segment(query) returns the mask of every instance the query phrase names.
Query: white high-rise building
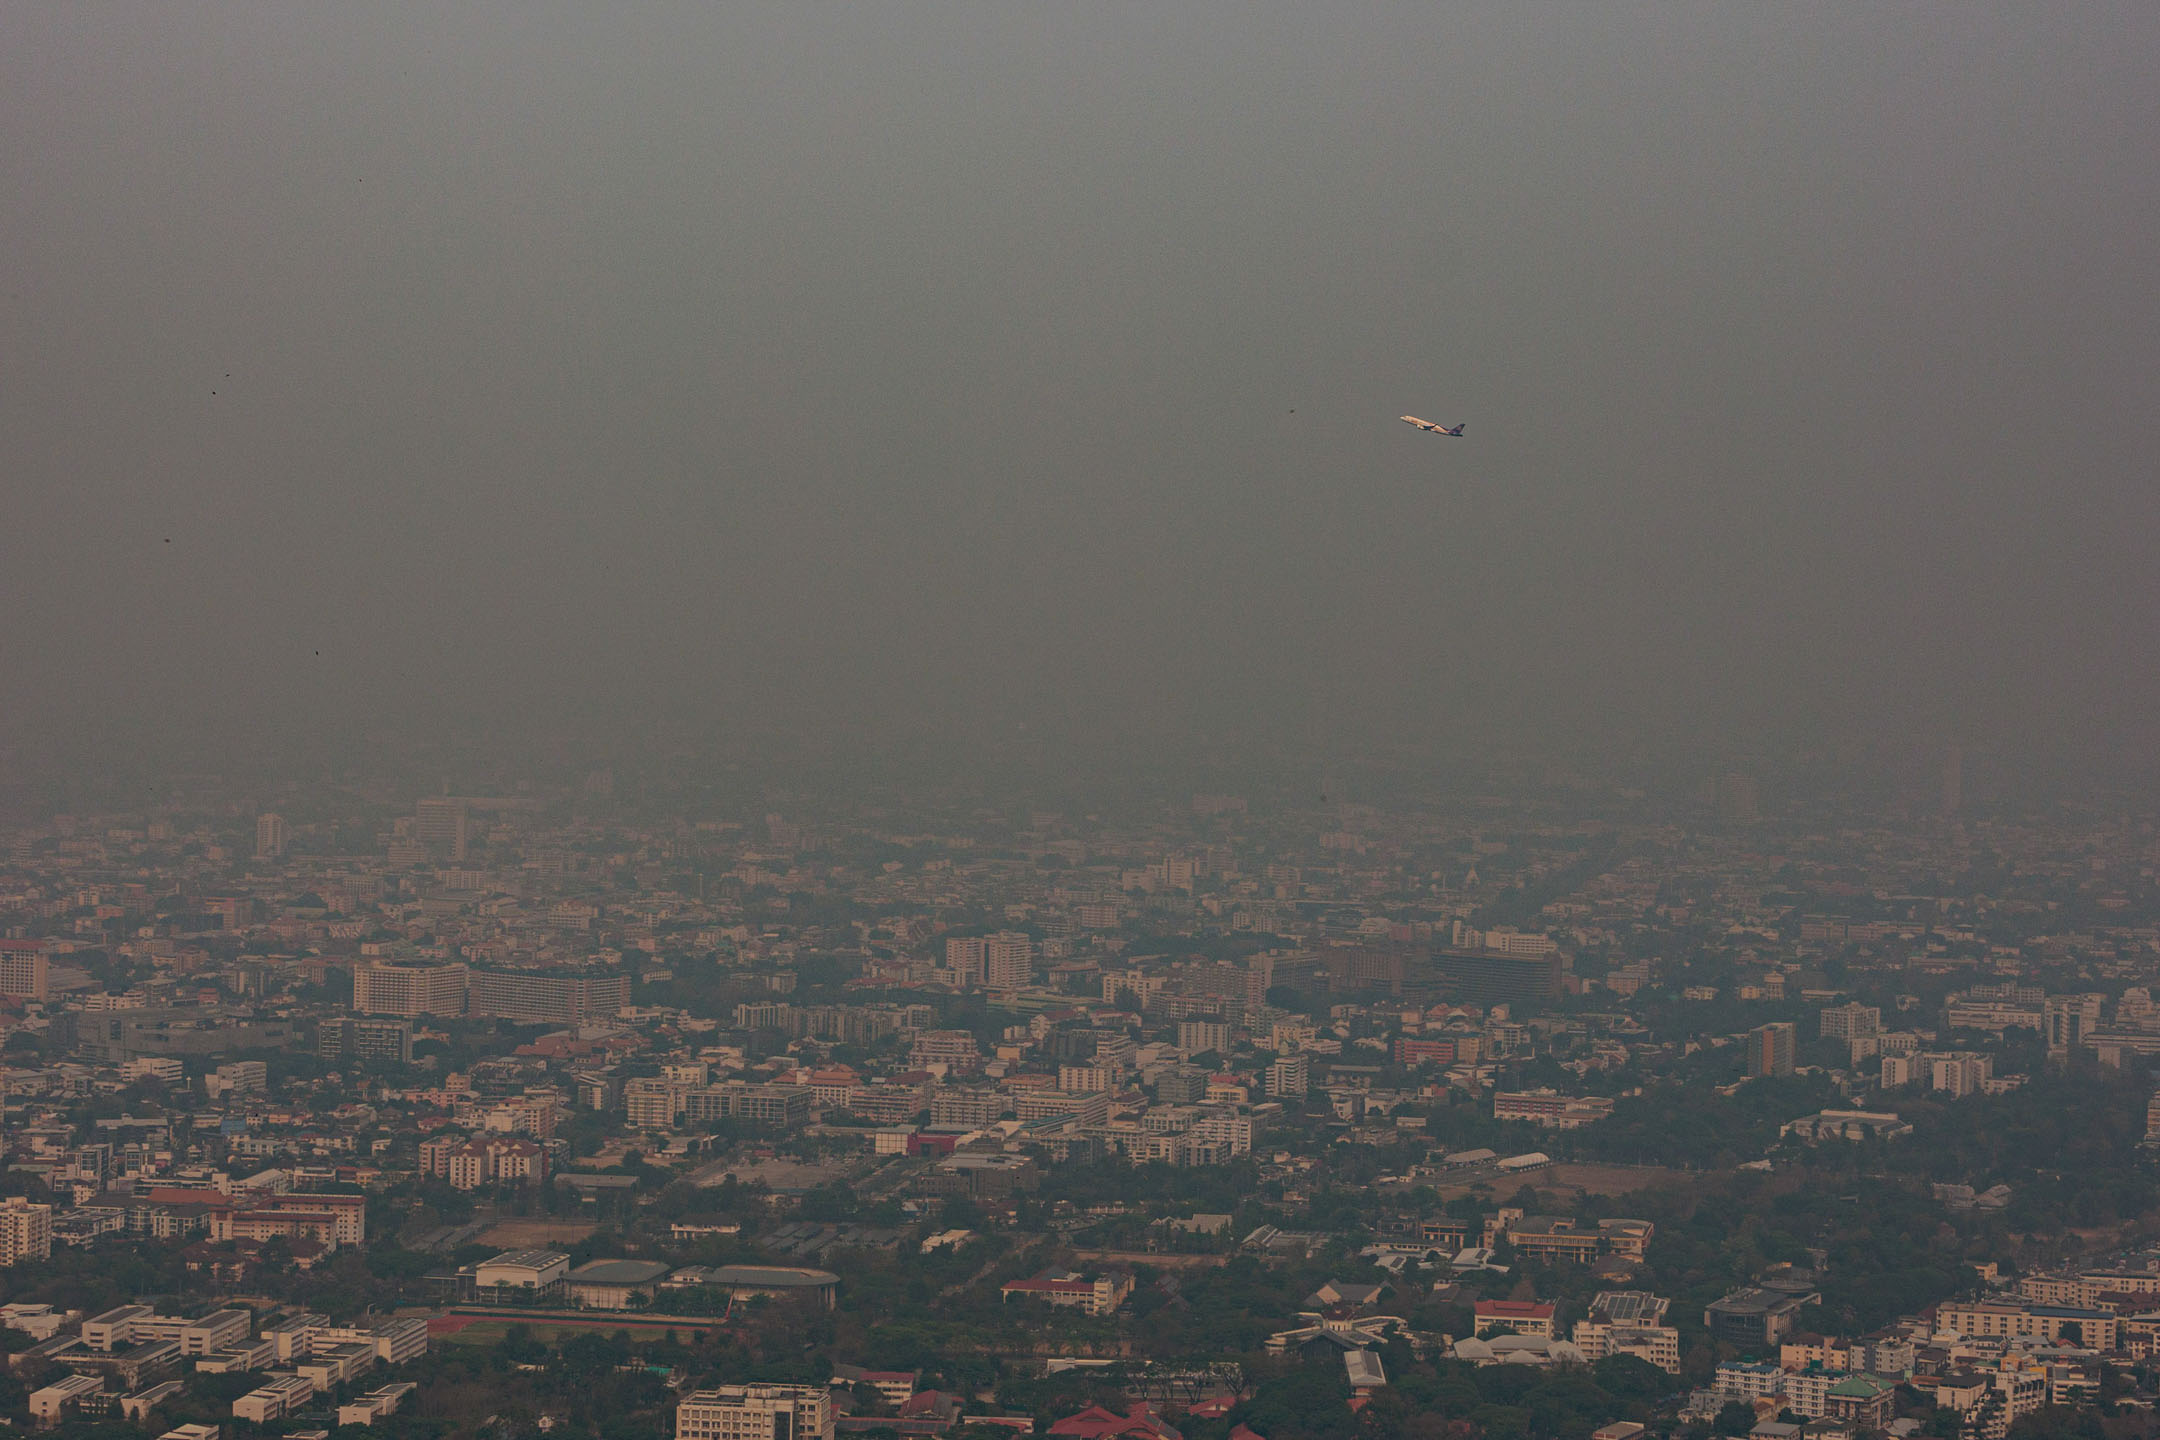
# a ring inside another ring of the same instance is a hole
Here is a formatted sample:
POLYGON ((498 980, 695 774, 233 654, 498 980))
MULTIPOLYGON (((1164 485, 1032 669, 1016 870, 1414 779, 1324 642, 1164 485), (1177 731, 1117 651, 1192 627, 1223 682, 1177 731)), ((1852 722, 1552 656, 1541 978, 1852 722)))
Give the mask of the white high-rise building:
POLYGON ((284 853, 287 845, 287 826, 282 816, 275 813, 266 813, 258 815, 255 846, 255 858, 273 859, 281 857, 284 853))
POLYGON ((1270 1065, 1266 1081, 1266 1090, 1269 1097, 1282 1098, 1305 1096, 1309 1091, 1310 1083, 1309 1059, 1303 1052, 1277 1059, 1270 1065))
POLYGON ((962 987, 982 984, 984 976, 986 947, 984 938, 979 936, 948 937, 946 944, 947 967, 954 972, 955 983, 962 987))
POLYGON ((353 966, 354 992, 352 1007, 357 1014, 393 1015, 411 1018, 428 1015, 455 1016, 466 1014, 469 971, 464 964, 430 965, 406 965, 363 961, 353 966))
POLYGON ((413 829, 415 838, 424 844, 446 853, 454 860, 467 859, 469 851, 469 820, 465 800, 448 796, 422 797, 416 802, 413 829))
POLYGON ((0 1206, 0 1266, 11 1266, 23 1260, 42 1260, 49 1257, 52 1237, 52 1209, 51 1205, 32 1203, 24 1196, 9 1196, 0 1206))
POLYGON ((0 995, 15 998, 42 1001, 49 999, 50 969, 44 944, 40 941, 0 939, 0 995))
POLYGON ((1033 971, 1033 943, 1024 932, 1002 931, 986 938, 984 960, 984 984, 990 989, 1019 989, 1029 984, 1033 971))
POLYGON ((1211 1051, 1226 1055, 1230 1051, 1232 1031, 1226 1022, 1206 1020, 1186 1020, 1179 1023, 1179 1048, 1188 1057, 1211 1051))

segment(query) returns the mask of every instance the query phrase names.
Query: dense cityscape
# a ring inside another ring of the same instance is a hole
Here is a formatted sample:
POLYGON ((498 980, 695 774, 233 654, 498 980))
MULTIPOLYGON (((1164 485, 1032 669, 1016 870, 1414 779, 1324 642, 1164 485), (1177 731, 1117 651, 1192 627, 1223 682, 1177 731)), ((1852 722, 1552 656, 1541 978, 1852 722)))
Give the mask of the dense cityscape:
POLYGON ((1128 3, 0 1, 0 1440, 2160 1440, 2160 3, 1128 3))
POLYGON ((2131 802, 2019 803, 1976 793, 1954 748, 1897 794, 1817 796, 1731 768, 1656 789, 1529 771, 1392 800, 1325 779, 1308 794, 1179 793, 1090 810, 960 787, 842 799, 776 786, 729 796, 609 768, 416 794, 405 778, 249 787, 201 774, 60 814, 17 797, 0 872, 6 1192, 0 1211, 1 1420, 71 1440, 340 1435, 725 1440, 1045 1434, 1099 1440, 1528 1440, 2148 1437, 2160 1382, 2160 1196, 2156 1190, 2160 839, 2131 802))

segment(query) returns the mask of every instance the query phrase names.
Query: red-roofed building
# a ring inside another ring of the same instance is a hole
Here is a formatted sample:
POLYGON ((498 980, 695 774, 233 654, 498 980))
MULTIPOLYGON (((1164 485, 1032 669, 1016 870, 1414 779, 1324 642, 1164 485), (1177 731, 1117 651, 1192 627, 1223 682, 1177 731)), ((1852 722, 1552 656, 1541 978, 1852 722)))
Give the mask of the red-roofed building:
POLYGON ((1120 1414, 1100 1405, 1091 1405, 1084 1410, 1054 1423, 1048 1432, 1054 1436, 1075 1437, 1079 1440, 1116 1440, 1120 1437, 1129 1437, 1133 1440, 1183 1440, 1180 1432, 1170 1426, 1147 1404, 1135 1402, 1126 1414, 1120 1414))
POLYGON ((1115 1312, 1131 1292, 1134 1281, 1129 1273, 1112 1273, 1087 1280, 1073 1273, 1050 1271, 1035 1277, 1007 1282, 1002 1288, 1002 1299, 1008 1301, 1016 1296, 1038 1300, 1064 1308, 1077 1308, 1092 1316, 1104 1316, 1115 1312))
POLYGON ((147 1196, 153 1205, 203 1205, 206 1229, 212 1239, 222 1241, 241 1237, 266 1239, 269 1234, 305 1235, 331 1245, 364 1243, 366 1196, 354 1194, 296 1192, 284 1194, 247 1194, 236 1196, 212 1189, 153 1187, 147 1196), (306 1222, 279 1229, 269 1218, 282 1214, 310 1217, 306 1222), (325 1216, 328 1222, 322 1234, 313 1233, 325 1216), (236 1226, 236 1219, 244 1211, 248 1220, 236 1226))
POLYGON ((1474 1312, 1476 1332, 1481 1337, 1491 1329, 1503 1327, 1518 1335, 1543 1337, 1549 1339, 1554 1337, 1555 1306, 1549 1302, 1498 1300, 1480 1300, 1475 1303, 1474 1312))

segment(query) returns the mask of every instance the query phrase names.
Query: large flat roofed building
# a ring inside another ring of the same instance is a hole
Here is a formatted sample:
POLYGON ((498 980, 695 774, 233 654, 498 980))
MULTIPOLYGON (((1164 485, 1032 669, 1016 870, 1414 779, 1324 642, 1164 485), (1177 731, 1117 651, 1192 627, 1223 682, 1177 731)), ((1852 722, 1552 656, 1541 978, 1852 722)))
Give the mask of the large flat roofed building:
POLYGON ((656 1285, 669 1271, 669 1265, 654 1261, 613 1259, 591 1261, 570 1272, 566 1280, 572 1297, 581 1306, 600 1309, 627 1309, 637 1295, 651 1296, 656 1285))
POLYGON ((731 1117, 790 1130, 809 1123, 815 1096, 808 1085, 759 1083, 731 1080, 718 1085, 691 1090, 684 1095, 678 1111, 692 1122, 731 1117))
POLYGON ((458 1016, 466 1014, 470 972, 464 964, 413 964, 380 961, 355 964, 353 1010, 362 1015, 386 1015, 410 1018, 425 1016, 458 1016))
POLYGON ((1937 1326, 1969 1338, 2034 1338, 2050 1344, 2071 1343, 2100 1350, 2116 1349, 2121 1317, 2111 1311, 2079 1307, 1983 1301, 1944 1303, 1937 1311, 1937 1326))
POLYGON ((766 1295, 777 1298, 802 1297, 814 1299, 830 1310, 834 1305, 839 1276, 820 1269, 801 1267, 726 1265, 715 1270, 707 1282, 715 1288, 727 1290, 737 1300, 766 1295))
POLYGON ((1748 1286, 1724 1297, 1705 1308, 1704 1323, 1714 1340, 1744 1348, 1761 1349, 1777 1345, 1796 1328, 1798 1313, 1808 1297, 1748 1286))
POLYGON ((216 1006, 175 1006, 85 1013, 77 1018, 77 1051, 86 1058, 116 1065, 146 1056, 207 1057, 234 1051, 288 1049, 301 1037, 301 1026, 285 1020, 260 1018, 246 1013, 229 1013, 216 1006))
POLYGON ((559 1252, 530 1250, 505 1252, 475 1265, 471 1276, 479 1298, 490 1298, 502 1291, 521 1291, 536 1294, 552 1293, 561 1287, 568 1274, 568 1256, 559 1252))
POLYGON ((1894 1139, 1911 1135, 1914 1127, 1895 1113, 1836 1110, 1825 1110, 1785 1123, 1781 1133, 1810 1141, 1833 1139, 1861 1140, 1869 1138, 1894 1139))
POLYGON ((102 1376, 77 1374, 67 1377, 35 1392, 29 1398, 29 1412, 34 1420, 47 1425, 57 1424, 67 1410, 89 1397, 103 1392, 106 1383, 102 1376))
POLYGON ((1592 1301, 1587 1317, 1577 1322, 1573 1330, 1576 1345, 1590 1362, 1620 1354, 1632 1355, 1675 1375, 1679 1372, 1678 1331, 1662 1323, 1669 1300, 1637 1290, 1600 1292, 1592 1301))
POLYGON ((822 1386, 750 1384, 690 1392, 677 1407, 677 1440, 832 1440, 835 1431, 834 1414, 829 1390, 822 1386))
POLYGON ((1556 996, 1561 990, 1561 968, 1558 954, 1526 955, 1493 951, 1441 950, 1429 962, 1435 988, 1457 1002, 1489 1006, 1494 1004, 1535 1002, 1556 996))
POLYGON ((366 1238, 366 1196, 361 1194, 294 1191, 282 1194, 255 1194, 240 1198, 215 1190, 178 1187, 153 1187, 148 1198, 152 1204, 169 1206, 202 1205, 205 1228, 213 1241, 281 1235, 317 1239, 331 1246, 363 1244, 366 1238))
POLYGON ((611 1017, 630 1003, 630 982, 627 976, 544 970, 522 971, 472 970, 467 991, 468 1014, 537 1023, 579 1024, 597 1017, 611 1017))

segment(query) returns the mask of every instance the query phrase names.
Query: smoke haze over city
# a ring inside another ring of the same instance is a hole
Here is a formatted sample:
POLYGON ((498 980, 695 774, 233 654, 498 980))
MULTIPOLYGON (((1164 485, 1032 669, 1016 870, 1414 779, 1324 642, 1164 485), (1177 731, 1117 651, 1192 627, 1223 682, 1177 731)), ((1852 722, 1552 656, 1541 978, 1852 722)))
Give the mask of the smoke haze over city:
POLYGON ((1872 742, 2076 755, 2100 766, 2151 747, 2160 648, 2150 569, 2160 453, 2160 10, 2139 3, 2072 7, 1374 6, 536 6, 12 6, 0 12, 0 593, 6 753, 22 764, 331 756, 363 736, 674 733, 853 749, 1014 743, 1097 757, 1224 745, 1308 757, 1479 745, 1743 748, 1872 742), (1447 440, 1396 423, 1405 411, 1469 428, 1447 440))

